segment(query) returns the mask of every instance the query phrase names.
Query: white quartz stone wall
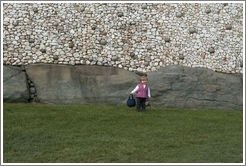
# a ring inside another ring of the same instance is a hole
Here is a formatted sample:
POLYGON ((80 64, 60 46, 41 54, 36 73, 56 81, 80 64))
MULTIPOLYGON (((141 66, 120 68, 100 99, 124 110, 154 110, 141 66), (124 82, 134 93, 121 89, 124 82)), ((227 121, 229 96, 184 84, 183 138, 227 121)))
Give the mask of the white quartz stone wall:
POLYGON ((243 3, 134 3, 27 3, 10 3, 3 3, 3 64, 8 65, 25 65, 35 63, 44 63, 78 65, 80 64, 110 66, 121 68, 131 71, 137 71, 146 72, 158 70, 160 67, 172 64, 176 64, 193 67, 205 67, 217 71, 227 73, 243 73, 243 3))

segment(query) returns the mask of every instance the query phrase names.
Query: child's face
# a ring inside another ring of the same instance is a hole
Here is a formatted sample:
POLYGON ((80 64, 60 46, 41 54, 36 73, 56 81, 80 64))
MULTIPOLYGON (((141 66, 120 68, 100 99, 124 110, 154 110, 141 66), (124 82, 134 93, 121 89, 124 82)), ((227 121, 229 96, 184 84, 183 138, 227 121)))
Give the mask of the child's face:
POLYGON ((145 84, 147 83, 147 80, 141 80, 142 83, 145 84))

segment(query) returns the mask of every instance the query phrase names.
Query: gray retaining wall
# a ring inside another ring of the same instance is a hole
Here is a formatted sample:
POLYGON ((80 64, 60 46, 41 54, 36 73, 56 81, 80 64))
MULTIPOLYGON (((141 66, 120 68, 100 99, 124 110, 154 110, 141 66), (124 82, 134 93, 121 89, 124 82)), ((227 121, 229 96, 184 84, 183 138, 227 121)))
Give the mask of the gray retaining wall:
POLYGON ((3 4, 3 65, 24 65, 37 63, 64 64, 73 65, 80 64, 118 67, 131 71, 138 71, 143 72, 156 71, 163 67, 173 64, 192 67, 203 67, 225 73, 243 73, 243 3, 31 3, 15 3, 9 2, 3 4))

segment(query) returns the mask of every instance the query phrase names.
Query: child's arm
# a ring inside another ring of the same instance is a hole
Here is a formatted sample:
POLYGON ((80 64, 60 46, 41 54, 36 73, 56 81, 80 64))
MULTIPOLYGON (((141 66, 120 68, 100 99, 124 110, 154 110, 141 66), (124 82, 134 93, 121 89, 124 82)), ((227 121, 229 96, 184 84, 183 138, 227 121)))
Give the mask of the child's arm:
POLYGON ((148 98, 151 98, 150 89, 149 87, 148 90, 148 98))
POLYGON ((138 84, 133 91, 132 90, 131 94, 137 93, 136 92, 138 89, 138 87, 139 89, 138 84))

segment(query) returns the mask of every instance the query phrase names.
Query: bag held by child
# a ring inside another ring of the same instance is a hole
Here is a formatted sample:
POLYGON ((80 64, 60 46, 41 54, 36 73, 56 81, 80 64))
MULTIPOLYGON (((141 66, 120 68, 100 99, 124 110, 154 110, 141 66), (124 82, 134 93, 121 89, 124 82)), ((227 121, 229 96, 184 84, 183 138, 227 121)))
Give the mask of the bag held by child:
POLYGON ((134 107, 136 104, 136 102, 133 96, 133 94, 130 94, 128 99, 127 100, 127 106, 130 107, 134 107))

